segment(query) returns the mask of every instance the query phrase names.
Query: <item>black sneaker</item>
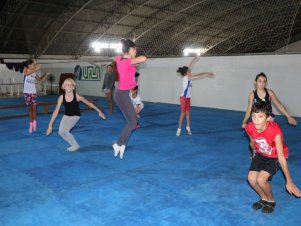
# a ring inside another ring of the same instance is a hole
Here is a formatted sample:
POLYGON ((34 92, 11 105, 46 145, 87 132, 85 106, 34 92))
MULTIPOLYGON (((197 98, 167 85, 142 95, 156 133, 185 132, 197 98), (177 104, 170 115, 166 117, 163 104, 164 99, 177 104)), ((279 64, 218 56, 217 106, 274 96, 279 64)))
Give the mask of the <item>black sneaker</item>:
POLYGON ((264 207, 267 203, 267 201, 260 199, 260 200, 252 204, 254 205, 253 206, 252 205, 253 209, 258 210, 264 207))
POLYGON ((272 213, 273 212, 276 205, 276 202, 266 202, 265 206, 262 208, 262 212, 265 213, 272 213))

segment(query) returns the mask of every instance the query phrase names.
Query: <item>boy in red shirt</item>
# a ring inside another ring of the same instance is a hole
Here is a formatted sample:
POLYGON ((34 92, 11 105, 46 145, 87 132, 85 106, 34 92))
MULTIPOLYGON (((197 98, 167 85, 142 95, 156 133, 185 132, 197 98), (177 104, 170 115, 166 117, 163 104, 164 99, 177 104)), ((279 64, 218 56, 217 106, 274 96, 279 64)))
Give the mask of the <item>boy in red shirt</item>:
POLYGON ((253 204, 253 208, 257 210, 262 208, 262 213, 272 213, 276 205, 275 199, 274 199, 271 186, 269 180, 278 170, 280 166, 286 179, 286 188, 289 193, 294 195, 297 197, 301 197, 301 193, 300 191, 293 182, 289 171, 286 159, 288 156, 288 149, 285 143, 284 143, 282 131, 277 123, 270 121, 271 115, 271 110, 270 106, 263 102, 253 105, 251 112, 252 116, 252 121, 248 123, 245 129, 250 138, 250 146, 253 151, 252 163, 249 169, 248 178, 249 183, 258 194, 261 199, 253 204))

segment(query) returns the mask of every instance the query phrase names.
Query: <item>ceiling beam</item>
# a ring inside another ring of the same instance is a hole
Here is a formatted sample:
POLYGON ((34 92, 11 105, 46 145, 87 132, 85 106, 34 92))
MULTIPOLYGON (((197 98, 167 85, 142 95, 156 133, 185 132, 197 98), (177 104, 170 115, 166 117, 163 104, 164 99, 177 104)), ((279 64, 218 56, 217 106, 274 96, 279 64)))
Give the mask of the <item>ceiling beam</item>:
POLYGON ((54 41, 56 38, 69 22, 77 15, 88 5, 94 0, 70 0, 69 4, 64 9, 58 16, 56 20, 53 21, 38 44, 36 49, 35 54, 37 58, 45 53, 50 46, 54 41), (57 30, 55 33, 51 32, 53 30, 57 30))
MULTIPOLYGON (((201 19, 195 23, 191 24, 190 26, 184 27, 179 31, 180 32, 174 33, 166 34, 164 41, 162 41, 160 45, 156 46, 155 48, 150 50, 150 54, 152 55, 153 53, 181 35, 197 26, 203 22, 201 19)), ((205 28, 211 26, 212 26, 212 21, 215 21, 216 19, 217 18, 227 14, 228 13, 238 9, 239 8, 243 6, 241 5, 235 5, 235 6, 225 10, 220 11, 220 12, 209 17, 210 22, 209 22, 201 27, 205 28)), ((250 4, 251 1, 244 1, 243 7, 244 6, 250 4)), ((216 38, 217 34, 216 34, 211 35, 216 38)), ((189 16, 187 19, 190 20, 189 16)))
MULTIPOLYGON (((137 6, 137 1, 133 0, 133 1, 128 0, 130 1, 126 1, 126 4, 120 4, 116 10, 116 13, 123 15, 124 16, 120 17, 115 14, 114 14, 110 17, 106 19, 99 24, 94 27, 91 31, 91 33, 100 33, 99 37, 94 41, 98 41, 99 40, 108 33, 111 29, 129 16, 137 9, 145 5, 150 2, 152 1, 150 0, 146 1, 142 1, 142 4, 137 6), (107 25, 110 24, 109 26, 107 25)), ((86 49, 84 45, 88 36, 83 41, 81 47, 80 45, 78 57, 80 57, 84 55, 90 50, 90 46, 89 45, 86 49)))
MULTIPOLYGON (((26 9, 26 6, 29 4, 26 2, 22 2, 22 1, 16 4, 18 5, 15 5, 15 8, 13 12, 17 12, 18 10, 18 14, 13 13, 8 19, 8 20, 5 26, 10 26, 9 32, 5 34, 6 40, 6 41, 2 43, 2 48, 5 48, 7 45, 8 41, 13 33, 14 28, 20 19, 23 13, 26 9), (12 15, 16 14, 15 15, 15 16, 12 15)), ((5 30, 3 29, 1 32, 2 32, 5 30)))
POLYGON ((27 4, 26 2, 14 0, 7 0, 4 4, 3 8, 1 9, 0 18, 0 26, 1 24, 0 31, 0 37, 1 35, 2 37, 4 28, 15 22, 15 19, 19 17, 19 14, 15 13, 17 12, 21 9, 24 8, 27 4))
MULTIPOLYGON (((210 48, 209 53, 215 51, 213 50, 220 47, 217 47, 223 45, 228 46, 224 43, 230 42, 234 40, 236 40, 235 42, 239 44, 241 43, 241 41, 237 41, 239 38, 244 39, 246 33, 258 28, 258 27, 263 26, 267 27, 268 29, 265 30, 270 31, 271 29, 268 25, 276 22, 280 23, 284 21, 283 18, 284 16, 288 17, 287 16, 285 13, 282 18, 273 13, 269 14, 272 15, 271 18, 267 18, 269 17, 263 15, 264 18, 265 16, 265 20, 261 20, 261 23, 260 23, 255 26, 250 27, 243 30, 240 29, 239 32, 234 33, 233 35, 229 36, 225 39, 220 42, 216 43, 210 48)), ((266 10, 262 12, 259 14, 276 11, 278 10, 277 7, 275 8, 270 8, 270 10, 268 11, 266 10)), ((288 26, 291 24, 284 24, 286 25, 277 26, 280 27, 288 26)), ((259 15, 257 14, 252 16, 255 18, 258 18, 259 15)), ((252 20, 252 18, 245 18, 245 20, 248 19, 248 20, 252 20)), ((233 27, 237 26, 237 24, 233 24, 232 28, 233 27)), ((240 21, 238 22, 241 23, 244 21, 244 20, 240 21)), ((272 30, 274 30, 276 29, 274 27, 272 30)), ((293 9, 294 9, 294 7, 290 7, 293 9)), ((250 35, 253 36, 257 36, 255 35, 250 35)), ((295 17, 293 17, 294 20, 295 17)))
POLYGON ((200 4, 201 4, 207 0, 201 0, 196 2, 192 4, 191 4, 186 7, 185 7, 180 10, 175 11, 177 12, 171 12, 171 14, 166 16, 163 20, 161 20, 157 23, 156 23, 151 26, 146 30, 140 34, 140 35, 135 38, 135 40, 138 40, 147 33, 151 30, 153 29, 164 22, 171 18, 175 17, 175 16, 184 12, 200 4))

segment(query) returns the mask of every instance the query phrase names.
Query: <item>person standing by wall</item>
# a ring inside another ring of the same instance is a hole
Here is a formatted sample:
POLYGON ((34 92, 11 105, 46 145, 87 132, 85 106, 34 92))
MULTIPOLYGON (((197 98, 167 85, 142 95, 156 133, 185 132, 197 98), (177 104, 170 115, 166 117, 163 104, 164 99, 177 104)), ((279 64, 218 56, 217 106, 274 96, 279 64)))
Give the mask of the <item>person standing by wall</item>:
POLYGON ((107 98, 107 100, 109 108, 109 113, 112 114, 113 112, 113 95, 115 80, 115 75, 113 69, 113 67, 110 63, 106 68, 106 72, 104 78, 103 87, 102 87, 107 98))

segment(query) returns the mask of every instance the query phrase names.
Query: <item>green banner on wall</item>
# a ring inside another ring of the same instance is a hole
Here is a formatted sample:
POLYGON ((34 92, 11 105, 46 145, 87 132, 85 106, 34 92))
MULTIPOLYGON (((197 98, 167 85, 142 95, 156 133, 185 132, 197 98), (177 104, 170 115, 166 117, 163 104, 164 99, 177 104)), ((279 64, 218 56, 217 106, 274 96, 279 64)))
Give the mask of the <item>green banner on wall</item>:
POLYGON ((85 81, 99 81, 102 79, 103 73, 102 74, 103 70, 100 66, 84 66, 76 65, 74 72, 76 80, 85 81))

